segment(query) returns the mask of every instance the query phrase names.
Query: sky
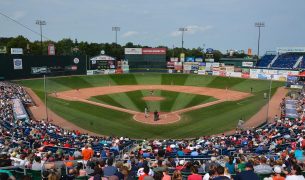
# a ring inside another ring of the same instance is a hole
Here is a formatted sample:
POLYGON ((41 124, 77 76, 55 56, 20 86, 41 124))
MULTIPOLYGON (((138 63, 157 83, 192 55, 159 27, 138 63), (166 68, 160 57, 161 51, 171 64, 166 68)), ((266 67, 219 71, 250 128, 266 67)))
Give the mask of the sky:
MULTIPOLYGON (((38 32, 40 27, 34 23, 38 19, 44 20, 48 23, 43 28, 43 35, 55 41, 65 38, 77 39, 79 41, 84 41, 100 43, 115 42, 115 34, 112 30, 112 26, 118 26, 122 29, 118 32, 118 44, 124 44, 128 42, 155 47, 160 45, 181 47, 181 33, 178 29, 185 26, 188 30, 184 35, 184 47, 191 48, 203 47, 217 49, 224 52, 229 49, 244 50, 251 48, 255 54, 257 50, 258 28, 254 27, 254 22, 265 22, 265 27, 261 29, 261 52, 274 51, 278 47, 305 47, 305 0, 299 0, 155 0, 151 1, 147 0, 0 0, 0 12, 5 14, 38 32)), ((20 26, 8 19, 0 15, 0 37, 14 37, 21 34, 31 40, 40 40, 40 36, 20 26)))

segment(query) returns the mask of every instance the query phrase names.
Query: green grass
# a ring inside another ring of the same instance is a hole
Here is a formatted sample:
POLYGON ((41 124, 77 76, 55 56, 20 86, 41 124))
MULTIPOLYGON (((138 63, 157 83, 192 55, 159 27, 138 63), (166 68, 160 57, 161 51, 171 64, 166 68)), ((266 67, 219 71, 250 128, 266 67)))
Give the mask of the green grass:
MULTIPOLYGON (((226 102, 182 114, 182 120, 173 124, 156 126, 135 122, 132 118, 130 114, 107 109, 101 107, 74 101, 67 101, 50 97, 48 103, 49 108, 69 121, 79 126, 100 134, 109 135, 128 136, 134 138, 180 138, 195 137, 223 132, 235 128, 238 120, 242 117, 244 119, 248 119, 253 115, 266 103, 266 99, 263 98, 263 94, 268 92, 270 81, 210 76, 206 76, 189 74, 158 74, 150 73, 146 74, 137 74, 82 76, 47 78, 46 85, 46 89, 48 93, 76 89, 113 85, 161 84, 170 85, 186 85, 230 89, 245 92, 250 92, 250 87, 253 87, 253 96, 236 102, 226 102)), ((198 98, 186 98, 184 94, 178 93, 172 93, 169 95, 164 90, 158 94, 165 96, 170 96, 172 105, 170 106, 161 103, 155 106, 170 111, 184 107, 191 106, 198 103, 198 98)), ((103 97, 103 101, 118 106, 141 109, 143 104, 138 104, 134 98, 136 96, 140 97, 146 94, 140 91, 129 94, 123 94, 119 96, 119 100, 110 95, 103 97)), ((29 80, 16 81, 22 85, 32 88, 42 100, 44 97, 44 84, 42 79, 33 79, 29 80)), ((284 85, 284 82, 272 82, 272 94, 279 87, 284 85)))
POLYGON ((129 109, 136 111, 143 112, 146 106, 151 112, 157 110, 157 111, 166 112, 176 111, 177 110, 206 103, 217 100, 217 99, 209 96, 199 95, 187 93, 182 93, 173 91, 157 90, 154 91, 154 96, 160 96, 166 98, 161 101, 145 101, 141 98, 145 97, 150 96, 150 90, 139 90, 137 91, 133 91, 122 93, 117 93, 105 95, 91 97, 89 100, 114 106, 122 108, 129 109))

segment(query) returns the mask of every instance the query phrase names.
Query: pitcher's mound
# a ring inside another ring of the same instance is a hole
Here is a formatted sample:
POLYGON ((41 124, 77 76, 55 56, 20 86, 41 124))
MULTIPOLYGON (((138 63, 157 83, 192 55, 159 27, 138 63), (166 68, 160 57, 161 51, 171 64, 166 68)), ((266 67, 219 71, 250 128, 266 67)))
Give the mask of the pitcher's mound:
POLYGON ((150 124, 153 125, 157 125, 173 123, 178 122, 180 120, 180 116, 179 115, 175 113, 162 112, 158 113, 160 114, 159 120, 155 121, 154 120, 154 116, 152 112, 150 114, 149 112, 149 117, 145 117, 145 114, 143 113, 139 113, 133 116, 133 119, 139 122, 144 123, 150 124))
POLYGON ((158 96, 146 96, 142 98, 144 101, 161 101, 165 99, 164 97, 158 96))

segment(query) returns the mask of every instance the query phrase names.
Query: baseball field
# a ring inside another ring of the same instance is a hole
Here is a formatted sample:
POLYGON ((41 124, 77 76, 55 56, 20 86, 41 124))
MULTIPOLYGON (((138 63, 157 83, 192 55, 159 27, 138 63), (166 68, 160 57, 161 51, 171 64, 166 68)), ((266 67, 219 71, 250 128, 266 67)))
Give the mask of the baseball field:
MULTIPOLYGON (((72 129, 76 127, 87 132, 104 135, 125 136, 133 138, 185 138, 222 133, 231 130, 235 128, 239 119, 248 120, 259 112, 262 108, 268 102, 268 98, 264 98, 264 94, 269 92, 270 81, 212 76, 207 76, 188 74, 168 74, 146 73, 140 73, 136 74, 106 75, 58 77, 48 77, 46 81, 47 103, 49 119, 55 123, 63 127, 72 129), (152 118, 154 110, 160 112, 160 120, 155 122, 152 118), (149 117, 145 118, 143 113, 146 106, 149 110, 149 117)), ((31 89, 39 98, 43 103, 45 99, 44 92, 44 79, 32 79, 28 80, 17 81, 22 85, 31 89)), ((271 90, 272 95, 276 92, 278 88, 284 85, 282 82, 273 81, 271 90)), ((279 104, 275 107, 270 106, 269 116, 275 113, 271 109, 278 108, 279 104)), ((264 112, 260 112, 260 122, 266 117, 264 112)), ((46 113, 40 108, 38 112, 43 117, 46 113)), ((285 95, 282 93, 277 99, 285 95)), ((259 121, 253 124, 258 125, 259 121)), ((39 104, 38 99, 36 103, 39 104)))

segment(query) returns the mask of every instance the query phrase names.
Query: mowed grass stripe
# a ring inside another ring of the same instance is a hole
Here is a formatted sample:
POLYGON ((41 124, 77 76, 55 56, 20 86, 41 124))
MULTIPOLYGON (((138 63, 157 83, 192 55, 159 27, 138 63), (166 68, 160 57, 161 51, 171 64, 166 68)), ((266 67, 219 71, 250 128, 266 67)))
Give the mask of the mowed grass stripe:
POLYGON ((216 77, 208 84, 207 83, 207 87, 211 87, 216 88, 224 89, 228 88, 229 89, 234 86, 244 81, 245 81, 245 79, 239 78, 231 78, 219 77, 220 76, 216 77))
POLYGON ((107 75, 92 75, 88 76, 83 76, 81 77, 82 79, 90 84, 95 87, 102 86, 116 85, 116 82, 107 75))
POLYGON ((79 89, 84 88, 93 87, 93 85, 89 83, 81 77, 77 76, 71 76, 67 77, 65 77, 53 78, 49 79, 53 81, 54 81, 54 82, 70 88, 71 89, 79 89))
POLYGON ((185 85, 186 81, 188 77, 188 75, 186 74, 162 74, 161 77, 162 77, 161 84, 168 85, 185 85))
POLYGON ((135 74, 135 76, 134 76, 136 80, 137 84, 156 85, 157 85, 161 84, 161 80, 162 78, 161 74, 151 73, 137 73, 139 74, 135 74), (149 80, 149 81, 147 80, 148 78, 149 80))
POLYGON ((186 80, 184 85, 189 86, 206 86, 215 79, 215 76, 211 76, 199 75, 189 75, 186 80))
MULTIPOLYGON (((124 106, 120 103, 114 100, 111 96, 112 95, 104 95, 103 97, 99 96, 95 96, 88 99, 95 102, 102 103, 112 105, 117 107, 126 108, 125 106, 124 106)), ((122 100, 121 101, 122 103, 122 100)))
POLYGON ((110 74, 112 75, 108 75, 116 84, 117 85, 136 85, 138 84, 136 79, 134 75, 132 74, 110 74))

